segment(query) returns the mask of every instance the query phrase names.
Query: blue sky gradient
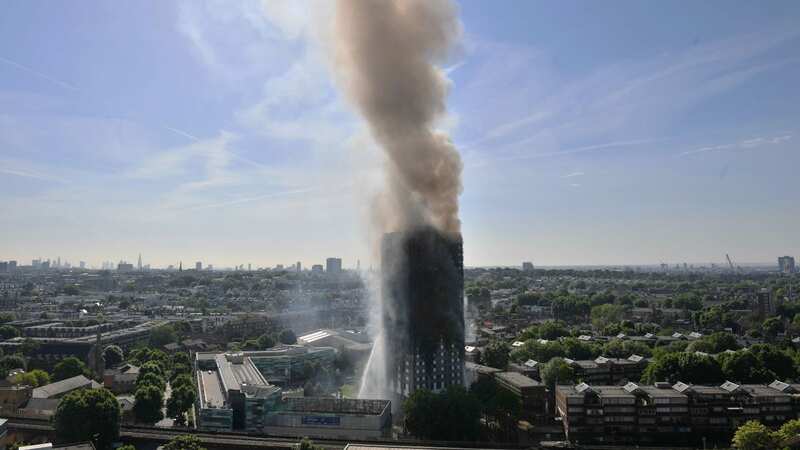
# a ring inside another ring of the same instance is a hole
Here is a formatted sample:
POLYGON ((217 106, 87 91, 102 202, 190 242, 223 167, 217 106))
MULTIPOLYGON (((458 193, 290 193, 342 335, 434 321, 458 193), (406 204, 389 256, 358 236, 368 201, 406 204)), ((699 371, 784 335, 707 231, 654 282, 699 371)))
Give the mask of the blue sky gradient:
MULTIPOLYGON (((90 262, 134 260, 140 251, 145 261, 159 266, 199 260, 219 266, 247 263, 263 266, 300 261, 307 266, 340 255, 348 266, 371 263, 370 202, 381 186, 381 156, 363 125, 338 90, 329 59, 331 2, 128 1, 71 3, 37 1, 4 1, 0 10, 0 258, 26 261, 38 256, 90 262)), ((794 1, 752 2, 588 2, 458 2, 464 33, 445 70, 452 81, 448 116, 438 125, 451 133, 464 158, 464 190, 461 200, 466 265, 516 264, 525 259, 541 265, 632 264, 723 261, 726 252, 739 262, 773 261, 780 254, 800 255, 798 191, 800 88, 800 3, 794 1)))

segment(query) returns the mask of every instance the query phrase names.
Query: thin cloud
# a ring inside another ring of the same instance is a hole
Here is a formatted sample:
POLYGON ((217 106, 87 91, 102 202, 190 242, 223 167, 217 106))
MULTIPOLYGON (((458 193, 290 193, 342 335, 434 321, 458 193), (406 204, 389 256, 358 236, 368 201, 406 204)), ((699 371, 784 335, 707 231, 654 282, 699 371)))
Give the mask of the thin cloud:
POLYGON ((638 139, 640 140, 618 141, 591 145, 573 148, 561 151, 537 153, 497 158, 495 159, 502 161, 506 161, 530 159, 535 159, 547 157, 551 157, 588 152, 613 148, 621 148, 640 145, 654 142, 658 139, 638 139))
POLYGON ((0 61, 6 64, 14 67, 18 69, 29 73, 48 81, 61 87, 70 90, 77 91, 80 89, 75 86, 67 82, 48 75, 32 68, 12 60, 0 56, 0 61))
POLYGON ((192 206, 178 209, 180 211, 189 211, 223 207, 236 205, 244 203, 248 203, 267 199, 301 194, 308 193, 315 191, 318 188, 307 188, 305 189, 300 189, 277 192, 258 196, 242 198, 229 201, 192 206))
POLYGON ((165 129, 170 131, 176 134, 194 141, 200 141, 200 138, 197 137, 182 130, 178 129, 168 126, 164 126, 165 129))
MULTIPOLYGON (((179 208, 178 211, 187 211, 226 207, 247 203, 255 202, 268 199, 305 194, 323 190, 323 188, 317 187, 310 187, 308 188, 296 189, 276 192, 257 196, 241 198, 228 201, 191 206, 184 208, 179 208)), ((329 186, 324 188, 325 191, 329 191, 338 189, 342 189, 353 186, 353 183, 345 183, 337 186, 329 186)))
POLYGON ((577 172, 572 172, 568 174, 562 176, 562 178, 570 178, 582 176, 584 175, 584 172, 580 171, 575 171, 577 172))
POLYGON ((767 145, 774 145, 786 142, 792 139, 792 135, 781 135, 783 136, 767 137, 769 138, 760 137, 744 140, 733 143, 729 143, 710 146, 706 146, 695 149, 682 152, 676 156, 681 157, 702 153, 735 149, 742 149, 755 148, 767 145))
POLYGON ((28 178, 36 179, 44 181, 49 181, 62 183, 66 183, 66 180, 48 175, 36 173, 24 170, 4 168, 0 168, 0 173, 21 177, 28 178))

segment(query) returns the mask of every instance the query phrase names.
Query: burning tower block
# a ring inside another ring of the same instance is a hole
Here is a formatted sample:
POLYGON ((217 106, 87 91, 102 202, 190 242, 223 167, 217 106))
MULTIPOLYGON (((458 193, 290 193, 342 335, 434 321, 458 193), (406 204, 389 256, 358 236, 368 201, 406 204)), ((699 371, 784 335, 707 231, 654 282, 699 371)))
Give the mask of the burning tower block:
POLYGON ((461 237, 444 234, 432 227, 421 227, 410 231, 390 233, 384 236, 382 244, 382 308, 384 332, 386 344, 386 372, 388 387, 395 395, 406 397, 418 389, 438 391, 454 385, 463 385, 464 338, 463 295, 463 247, 461 237))

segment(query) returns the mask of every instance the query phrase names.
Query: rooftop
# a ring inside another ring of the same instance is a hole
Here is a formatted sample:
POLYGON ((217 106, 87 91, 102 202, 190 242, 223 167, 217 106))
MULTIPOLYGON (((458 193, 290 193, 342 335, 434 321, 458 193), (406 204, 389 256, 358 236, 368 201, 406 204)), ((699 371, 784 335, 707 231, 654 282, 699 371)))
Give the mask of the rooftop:
POLYGON ((513 386, 520 389, 540 386, 542 384, 526 376, 516 372, 500 372, 495 374, 496 378, 513 386))
POLYGON ((204 370, 199 372, 199 378, 201 398, 201 405, 205 408, 221 408, 225 407, 225 395, 222 390, 222 386, 219 379, 218 372, 215 370, 204 370))
POLYGON ((380 415, 390 407, 391 402, 387 400, 357 399, 341 399, 321 397, 286 397, 283 404, 286 410, 294 412, 312 412, 365 415, 380 415))
POLYGON ((76 389, 86 387, 97 388, 101 387, 99 384, 81 375, 73 377, 33 389, 32 398, 50 398, 58 396, 76 389))

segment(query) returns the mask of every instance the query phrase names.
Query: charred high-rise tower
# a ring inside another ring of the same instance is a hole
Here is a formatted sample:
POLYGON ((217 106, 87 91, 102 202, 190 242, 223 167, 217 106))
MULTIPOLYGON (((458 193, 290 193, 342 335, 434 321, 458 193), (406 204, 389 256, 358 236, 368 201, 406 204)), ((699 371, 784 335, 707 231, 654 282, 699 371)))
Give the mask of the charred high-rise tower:
POLYGON ((449 386, 463 384, 464 329, 463 308, 463 254, 461 237, 448 235, 428 226, 405 231, 385 234, 382 244, 382 307, 384 334, 386 345, 386 375, 390 391, 401 396, 408 396, 417 389, 441 390, 449 386))

